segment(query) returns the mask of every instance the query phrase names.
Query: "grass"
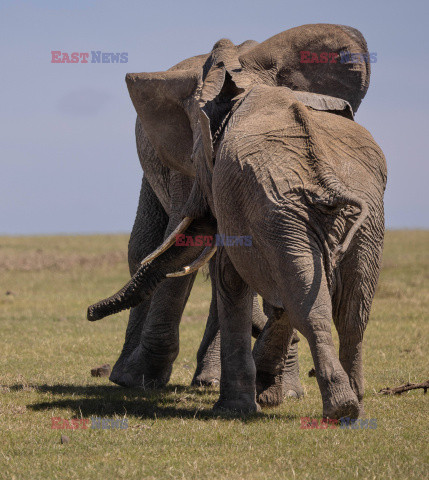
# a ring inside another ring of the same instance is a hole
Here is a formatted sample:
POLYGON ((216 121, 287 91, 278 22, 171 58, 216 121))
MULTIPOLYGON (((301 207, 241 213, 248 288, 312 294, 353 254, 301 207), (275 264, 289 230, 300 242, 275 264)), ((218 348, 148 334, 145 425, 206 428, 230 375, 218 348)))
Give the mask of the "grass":
POLYGON ((195 356, 203 331, 210 300, 210 285, 199 275, 181 324, 181 350, 174 367, 170 385, 162 391, 125 390, 110 384, 106 378, 91 378, 89 369, 104 363, 113 365, 120 352, 127 321, 127 312, 94 323, 86 322, 85 315, 87 305, 115 291, 128 277, 126 258, 127 237, 122 235, 0 238, 0 478, 11 479, 181 478, 188 479, 337 479, 428 478, 428 397, 420 390, 397 396, 382 396, 375 393, 384 387, 428 379, 428 257, 429 231, 387 231, 383 269, 365 340, 366 409, 368 418, 377 418, 377 428, 365 430, 300 430, 300 417, 321 418, 321 400, 315 379, 306 376, 312 362, 306 340, 300 342, 301 375, 306 394, 302 401, 290 400, 280 406, 250 417, 215 416, 210 410, 218 395, 217 389, 194 388, 189 386, 196 363, 195 356), (71 417, 126 417, 130 428, 122 430, 51 430, 51 417, 71 417), (69 435, 70 444, 60 445, 60 434, 69 435))

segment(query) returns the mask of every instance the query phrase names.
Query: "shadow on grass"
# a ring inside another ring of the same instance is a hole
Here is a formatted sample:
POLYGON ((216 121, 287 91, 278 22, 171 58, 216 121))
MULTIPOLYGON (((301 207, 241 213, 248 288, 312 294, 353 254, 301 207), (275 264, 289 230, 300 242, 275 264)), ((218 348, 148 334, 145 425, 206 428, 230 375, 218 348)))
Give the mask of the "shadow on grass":
POLYGON ((118 395, 123 397, 131 395, 136 395, 148 397, 151 396, 158 396, 162 393, 173 393, 171 394, 186 392, 193 395, 208 395, 216 392, 214 389, 170 384, 160 389, 126 388, 111 384, 95 385, 56 384, 52 385, 42 384, 44 385, 30 385, 16 384, 8 387, 12 391, 20 391, 26 388, 30 388, 42 393, 51 393, 57 395, 76 395, 93 396, 118 395))
MULTIPOLYGON (((28 404, 27 408, 34 411, 44 411, 62 409, 73 410, 73 417, 110 416, 124 416, 142 419, 183 418, 202 420, 221 419, 227 420, 238 419, 244 423, 273 418, 275 414, 261 412, 245 415, 240 413, 226 412, 214 412, 212 408, 218 396, 218 390, 208 388, 178 385, 169 385, 160 390, 146 390, 135 388, 123 388, 111 385, 104 385, 78 386, 70 384, 58 384, 56 385, 48 385, 32 386, 39 393, 47 393, 55 395, 52 399, 43 402, 28 404)), ((22 390, 22 385, 12 385, 9 390, 14 391, 22 390)), ((282 415, 283 418, 292 420, 298 417, 291 415, 282 415)))

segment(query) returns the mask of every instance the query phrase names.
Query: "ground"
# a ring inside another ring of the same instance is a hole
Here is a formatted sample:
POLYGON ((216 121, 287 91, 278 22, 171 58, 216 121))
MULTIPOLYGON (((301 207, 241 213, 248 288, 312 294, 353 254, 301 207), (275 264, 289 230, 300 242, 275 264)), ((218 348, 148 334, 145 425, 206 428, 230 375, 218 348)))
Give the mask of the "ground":
POLYGON ((127 322, 127 311, 92 324, 86 320, 86 306, 116 291, 128 277, 126 262, 126 235, 0 238, 0 478, 17 479, 179 478, 190 479, 335 479, 428 478, 428 396, 420 390, 397 396, 383 396, 376 393, 382 388, 410 382, 422 382, 428 379, 428 257, 429 231, 387 231, 382 274, 365 339, 364 357, 366 390, 365 399, 367 419, 376 419, 376 429, 300 429, 301 417, 321 419, 322 403, 315 379, 306 376, 313 364, 305 340, 300 341, 301 375, 306 394, 302 400, 288 400, 282 405, 247 418, 219 417, 210 412, 218 394, 218 390, 189 387, 196 363, 195 359, 210 301, 210 287, 203 275, 199 274, 181 325, 181 348, 168 388, 158 392, 121 389, 104 378, 90 377, 91 368, 107 363, 113 365, 120 352, 127 322), (94 429, 64 430, 52 429, 52 416, 67 419, 92 417, 126 418, 128 429, 94 429), (69 436, 69 444, 60 444, 61 433, 69 436))

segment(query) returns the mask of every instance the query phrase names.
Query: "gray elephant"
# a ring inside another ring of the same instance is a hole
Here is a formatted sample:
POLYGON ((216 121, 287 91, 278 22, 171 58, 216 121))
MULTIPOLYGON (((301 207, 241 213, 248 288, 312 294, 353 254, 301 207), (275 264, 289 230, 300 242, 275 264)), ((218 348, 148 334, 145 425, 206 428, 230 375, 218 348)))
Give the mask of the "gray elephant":
MULTIPOLYGON (((162 385, 168 382, 172 365, 178 353, 179 346, 178 329, 180 320, 196 275, 192 275, 188 278, 166 279, 147 299, 131 310, 124 345, 120 356, 113 368, 110 378, 113 382, 123 386, 140 385, 140 377, 144 374, 147 384, 162 385), (141 352, 149 348, 151 353, 143 358, 141 352)), ((178 155, 175 163, 162 162, 163 156, 161 151, 159 156, 151 143, 138 117, 136 124, 136 140, 139 159, 144 172, 135 222, 129 241, 128 252, 129 267, 131 275, 135 273, 141 261, 154 250, 180 224, 180 213, 191 191, 195 171, 187 156, 186 151, 178 155)), ((197 356, 198 364, 193 380, 194 384, 210 384, 220 379, 220 338, 215 299, 211 305, 205 333, 197 356)), ((209 54, 189 58, 172 67, 169 71, 178 71, 199 72, 209 54)), ((256 338, 265 324, 266 319, 260 308, 254 295, 253 333, 256 338)), ((243 53, 258 42, 247 41, 237 47, 237 52, 243 53)), ((187 139, 185 131, 181 138, 185 151, 188 146, 186 140, 192 143, 192 138, 187 139)), ((216 298, 215 284, 213 286, 213 298, 216 298)), ((293 391, 301 393, 297 385, 293 391)))
MULTIPOLYGON (((259 400, 276 403, 282 386, 278 379, 284 369, 286 354, 295 326, 308 339, 313 353, 326 415, 333 416, 346 413, 355 414, 362 396, 360 370, 358 332, 363 333, 377 275, 383 228, 370 228, 370 237, 374 242, 371 272, 362 281, 365 298, 353 299, 360 308, 356 332, 342 331, 343 321, 335 322, 342 338, 353 344, 340 353, 343 367, 333 358, 328 337, 325 350, 320 354, 318 329, 312 323, 312 305, 327 307, 326 287, 338 311, 345 308, 335 289, 342 266, 359 257, 356 245, 367 225, 379 227, 382 209, 372 213, 370 204, 353 194, 353 186, 347 186, 324 152, 323 138, 337 138, 340 133, 353 131, 333 153, 341 160, 357 152, 357 164, 361 169, 363 151, 376 159, 383 155, 362 128, 355 133, 356 124, 345 117, 353 115, 349 104, 338 99, 294 93, 285 87, 290 76, 294 89, 300 81, 304 90, 333 89, 357 108, 368 86, 369 66, 325 65, 325 82, 321 82, 321 73, 298 65, 296 75, 290 75, 290 45, 301 49, 311 32, 315 37, 313 50, 328 49, 327 38, 339 50, 367 49, 360 33, 347 27, 316 25, 286 31, 237 58, 235 47, 228 41, 219 41, 203 68, 202 76, 190 76, 185 72, 129 75, 127 79, 132 99, 141 120, 152 124, 152 128, 190 129, 193 135, 193 161, 196 168, 196 181, 182 214, 187 216, 176 230, 192 235, 227 232, 236 218, 226 206, 229 201, 242 220, 231 227, 233 231, 239 225, 256 240, 250 250, 227 247, 218 256, 216 267, 217 302, 222 331, 222 377, 219 407, 246 410, 255 409, 255 368, 250 351, 249 329, 253 299, 249 285, 275 307, 276 314, 265 328, 255 354, 258 366, 259 400), (229 171, 248 139, 253 137, 255 152, 248 151, 249 162, 236 178, 236 186, 228 185, 229 171), (342 253, 337 245, 354 215, 353 207, 361 212, 341 245, 345 248, 353 237, 349 251, 337 265, 333 264, 331 250, 342 253), (256 115, 272 119, 271 130, 257 129, 256 115), (250 136, 245 130, 234 129, 250 115, 254 129, 250 136), (233 155, 228 153, 228 134, 240 148, 233 155), (248 215, 241 197, 235 202, 238 192, 252 205, 253 217, 248 215), (321 132, 313 125, 318 122, 331 122, 331 130, 321 132), (317 271, 319 284, 307 291, 309 279, 317 271), (304 320, 293 308, 296 304, 309 309, 304 320), (283 155, 286 160, 293 151, 295 164, 279 160, 283 155), (226 186, 216 181, 220 166, 226 186), (279 118, 291 127, 277 129, 279 118), (225 204, 218 203, 223 187, 225 204), (228 354, 231 361, 226 364, 223 360, 228 354), (264 95, 269 109, 264 111, 264 95), (257 144, 266 146, 262 153, 257 144), (258 231, 264 224, 265 234, 258 231), (261 261, 266 268, 259 271, 261 261), (259 196, 250 199, 255 191, 259 196)), ((171 235, 161 247, 142 264, 128 284, 115 295, 89 308, 88 318, 94 320, 124 308, 135 307, 151 295, 160 281, 177 268, 190 264, 183 273, 195 271, 212 253, 197 247, 179 248, 171 235)), ((384 188, 384 177, 374 179, 373 185, 384 188)), ((348 291, 345 279, 341 278, 343 293, 348 291)), ((377 165, 366 175, 377 174, 377 165)), ((355 165, 347 165, 349 175, 355 165)), ((375 194, 370 199, 373 203, 378 200, 375 194)), ((322 327, 328 321, 323 314, 322 327)))

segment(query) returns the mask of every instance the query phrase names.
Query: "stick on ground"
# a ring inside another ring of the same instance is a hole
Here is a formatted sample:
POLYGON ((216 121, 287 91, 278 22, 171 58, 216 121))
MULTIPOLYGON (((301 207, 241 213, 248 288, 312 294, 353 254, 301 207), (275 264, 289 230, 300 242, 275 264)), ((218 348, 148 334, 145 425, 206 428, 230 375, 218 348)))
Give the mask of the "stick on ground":
POLYGON ((429 379, 428 381, 418 384, 413 384, 409 383, 393 388, 386 387, 386 388, 380 390, 379 393, 382 394, 388 395, 397 394, 401 394, 407 391, 421 388, 424 389, 424 393, 426 394, 429 387, 429 379))

